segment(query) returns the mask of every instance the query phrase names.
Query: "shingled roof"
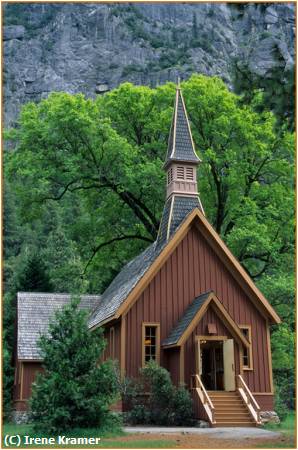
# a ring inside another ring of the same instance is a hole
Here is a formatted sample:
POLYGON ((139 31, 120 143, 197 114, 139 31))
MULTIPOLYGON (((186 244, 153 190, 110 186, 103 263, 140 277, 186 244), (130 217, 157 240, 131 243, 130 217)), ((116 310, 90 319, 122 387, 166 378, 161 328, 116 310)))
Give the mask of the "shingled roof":
POLYGON ((156 243, 154 242, 139 255, 124 266, 124 267, 102 295, 100 305, 92 315, 89 321, 89 327, 92 328, 98 325, 110 317, 113 316, 118 309, 138 282, 146 272, 160 252, 156 250, 156 243))
MULTIPOLYGON (((42 293, 29 293, 19 292, 17 298, 18 329, 17 344, 18 359, 23 360, 41 360, 37 342, 41 334, 46 333, 50 320, 55 312, 70 303, 72 296, 68 294, 42 293)), ((81 299, 79 307, 85 310, 92 311, 97 307, 100 302, 101 296, 97 295, 81 295, 80 298, 81 299)))
POLYGON ((202 294, 194 299, 194 300, 187 308, 184 314, 180 319, 176 325, 171 331, 168 337, 163 341, 162 345, 164 346, 175 345, 186 330, 197 313, 202 307, 212 291, 209 290, 208 292, 202 294))
POLYGON ((196 208, 199 208, 202 212, 202 206, 200 200, 198 196, 190 196, 172 195, 166 202, 163 212, 159 230, 157 240, 157 247, 164 245, 167 241, 175 232, 183 221, 188 215, 192 211, 196 208))
POLYGON ((169 240, 156 241, 144 250, 142 253, 125 265, 106 290, 101 297, 101 301, 98 307, 91 316, 89 322, 89 329, 99 325, 114 315, 133 289, 145 274, 159 255, 163 249, 168 243, 178 229, 197 205, 196 203, 191 203, 192 198, 187 198, 187 201, 190 201, 188 207, 177 208, 174 218, 174 223, 169 240))
POLYGON ((194 144, 192 138, 190 127, 184 102, 180 88, 177 88, 174 111, 168 143, 167 155, 165 164, 165 168, 171 161, 183 161, 197 164, 201 161, 195 153, 194 144))

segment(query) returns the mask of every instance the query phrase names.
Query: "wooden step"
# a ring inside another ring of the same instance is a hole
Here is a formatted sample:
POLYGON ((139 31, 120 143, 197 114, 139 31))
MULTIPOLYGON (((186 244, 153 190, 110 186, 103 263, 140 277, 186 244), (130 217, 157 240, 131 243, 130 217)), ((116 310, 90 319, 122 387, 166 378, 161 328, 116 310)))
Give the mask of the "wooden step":
POLYGON ((208 394, 214 406, 214 416, 216 423, 212 426, 219 427, 255 427, 256 423, 250 414, 243 400, 238 391, 226 392, 228 391, 208 391, 208 394))
POLYGON ((239 405, 240 406, 244 406, 244 402, 243 402, 240 400, 229 400, 223 401, 225 400, 219 401, 217 400, 215 401, 211 399, 211 400, 213 404, 218 406, 225 405, 235 406, 239 405))
POLYGON ((215 416, 219 417, 223 417, 223 416, 227 417, 231 417, 231 416, 235 417, 236 416, 240 417, 245 416, 251 418, 251 416, 249 412, 244 410, 240 412, 235 412, 230 410, 226 411, 216 411, 215 409, 215 416))
POLYGON ((239 398, 239 395, 235 394, 229 395, 218 394, 220 395, 209 395, 210 398, 217 399, 221 398, 228 399, 239 398))
POLYGON ((221 394, 217 395, 209 395, 210 398, 217 399, 234 399, 241 398, 240 395, 232 394, 234 395, 224 395, 221 394))
POLYGON ((242 398, 233 397, 235 398, 229 397, 225 397, 227 398, 220 397, 214 398, 210 397, 212 401, 213 402, 218 403, 227 402, 236 403, 234 402, 239 402, 243 403, 243 402, 242 398))
POLYGON ((235 408, 228 408, 224 406, 220 408, 215 408, 215 411, 220 413, 229 412, 240 413, 246 411, 249 415, 249 413, 246 408, 239 407, 235 408))
POLYGON ((231 423, 229 424, 237 423, 241 423, 239 422, 246 423, 255 423, 254 421, 249 419, 249 418, 242 417, 238 418, 219 418, 215 417, 215 422, 218 423, 231 423))
POLYGON ((238 391, 227 391, 220 390, 216 391, 207 391, 208 395, 212 396, 212 395, 216 396, 217 395, 238 395, 238 391))
POLYGON ((235 422, 217 422, 212 426, 215 427, 254 427, 257 425, 253 422, 237 422, 233 421, 235 422))
POLYGON ((235 420, 236 422, 239 420, 247 420, 250 422, 252 419, 250 415, 245 413, 239 414, 241 413, 236 414, 234 413, 230 413, 218 414, 216 411, 215 413, 215 420, 226 420, 230 421, 231 420, 235 420))
POLYGON ((208 394, 210 398, 237 398, 240 396, 236 394, 228 394, 230 395, 220 394, 215 395, 211 394, 208 394))

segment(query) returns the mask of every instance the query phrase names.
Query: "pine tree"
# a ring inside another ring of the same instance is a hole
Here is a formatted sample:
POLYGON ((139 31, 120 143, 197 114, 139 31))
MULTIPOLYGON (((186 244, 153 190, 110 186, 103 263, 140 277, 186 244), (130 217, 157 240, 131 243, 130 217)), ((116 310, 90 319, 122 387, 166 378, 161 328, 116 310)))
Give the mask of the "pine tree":
POLYGON ((20 275, 19 282, 18 290, 22 291, 39 292, 51 292, 52 288, 51 283, 44 264, 37 254, 33 254, 29 259, 22 274, 20 275))
POLYGON ((44 259, 47 263, 50 277, 55 291, 60 292, 77 293, 75 294, 85 292, 87 287, 88 282, 82 278, 82 274, 84 267, 75 242, 67 237, 61 226, 59 226, 49 234, 46 244, 46 247, 42 254, 44 259))
POLYGON ((57 312, 49 327, 49 333, 40 338, 39 344, 43 361, 44 373, 40 374, 33 386, 31 402, 32 417, 38 431, 56 432, 77 427, 96 427, 103 426, 110 415, 109 410, 110 405, 116 401, 118 396, 116 371, 111 361, 99 363, 105 346, 105 342, 102 330, 98 329, 92 332, 88 329, 86 312, 78 308, 78 300, 73 300, 70 305, 57 312))

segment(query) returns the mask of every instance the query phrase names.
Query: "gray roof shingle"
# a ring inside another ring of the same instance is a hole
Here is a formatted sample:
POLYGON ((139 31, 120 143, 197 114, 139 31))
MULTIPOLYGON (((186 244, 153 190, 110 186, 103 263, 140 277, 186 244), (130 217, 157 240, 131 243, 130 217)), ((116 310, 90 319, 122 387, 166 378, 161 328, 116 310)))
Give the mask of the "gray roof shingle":
MULTIPOLYGON (((18 320, 17 351, 18 359, 27 360, 41 360, 37 343, 40 335, 46 333, 48 328, 49 322, 55 312, 70 302, 72 297, 70 294, 40 293, 29 293, 19 292, 17 296, 18 320)), ((97 307, 100 302, 101 296, 97 295, 80 295, 81 301, 79 307, 86 310, 92 311, 97 307)))
POLYGON ((170 236, 173 235, 182 222, 195 208, 199 208, 201 210, 200 202, 198 196, 197 197, 174 195, 174 201, 171 220, 170 229, 170 236))
MULTIPOLYGON (((89 327, 91 328, 98 325, 115 314, 119 308, 156 259, 168 242, 166 239, 159 241, 158 239, 134 259, 127 264, 115 278, 103 294, 101 300, 99 307, 92 314, 89 321, 89 327)), ((177 215, 180 210, 180 215, 175 218, 175 229, 173 228, 172 234, 169 239, 170 240, 178 229, 197 205, 196 203, 192 203, 189 196, 186 201, 190 201, 188 207, 177 209, 177 215)), ((166 206, 163 214, 168 215, 167 208, 166 206)))
POLYGON ((162 343, 163 346, 174 345, 178 342, 180 338, 186 330, 193 319, 197 313, 203 305, 209 296, 212 291, 207 292, 202 294, 194 299, 192 303, 186 308, 184 315, 180 318, 178 322, 175 326, 171 331, 169 335, 162 343))
POLYGON ((91 328, 99 324, 110 317, 113 316, 132 290, 154 261, 158 254, 155 250, 155 242, 148 247, 139 255, 131 261, 125 265, 121 271, 115 278, 103 294, 101 300, 99 307, 94 312, 91 316, 89 322, 89 327, 91 328))
POLYGON ((157 239, 157 247, 161 246, 165 244, 167 240, 167 236, 168 224, 170 225, 169 239, 173 235, 180 225, 189 214, 191 212, 196 208, 199 208, 201 211, 201 204, 198 196, 188 196, 174 195, 173 202, 172 211, 170 216, 171 203, 172 199, 170 197, 166 203, 163 212, 157 239))
POLYGON ((180 88, 178 91, 178 96, 176 96, 175 105, 175 110, 176 114, 174 113, 170 134, 168 142, 168 149, 167 151, 166 166, 170 160, 186 161, 188 162, 197 163, 201 160, 197 156, 195 152, 188 124, 188 119, 185 111, 183 105, 182 94, 180 88), (176 119, 176 127, 174 125, 176 119), (172 151, 174 146, 174 152, 172 151))

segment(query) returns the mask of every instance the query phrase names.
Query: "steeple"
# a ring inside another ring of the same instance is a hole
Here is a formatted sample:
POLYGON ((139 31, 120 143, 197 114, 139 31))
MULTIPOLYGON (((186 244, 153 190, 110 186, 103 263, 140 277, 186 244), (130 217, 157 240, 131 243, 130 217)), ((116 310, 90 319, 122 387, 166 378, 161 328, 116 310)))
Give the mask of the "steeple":
POLYGON ((192 210, 197 207, 204 213, 202 205, 199 196, 197 185, 196 169, 201 160, 196 154, 195 150, 189 122, 179 82, 178 81, 173 115, 168 144, 167 154, 164 169, 167 173, 167 187, 166 200, 157 240, 157 246, 167 242, 179 225, 192 210))

